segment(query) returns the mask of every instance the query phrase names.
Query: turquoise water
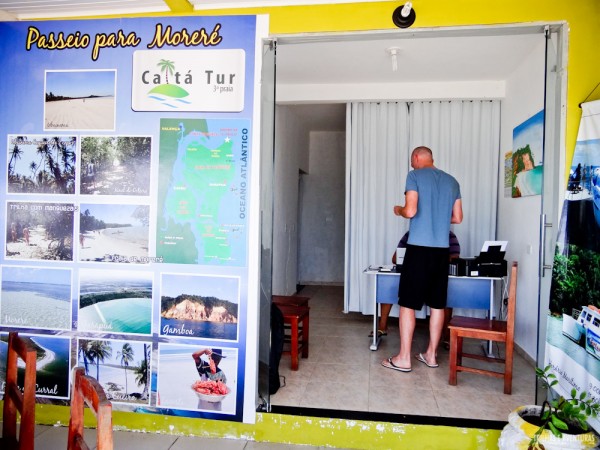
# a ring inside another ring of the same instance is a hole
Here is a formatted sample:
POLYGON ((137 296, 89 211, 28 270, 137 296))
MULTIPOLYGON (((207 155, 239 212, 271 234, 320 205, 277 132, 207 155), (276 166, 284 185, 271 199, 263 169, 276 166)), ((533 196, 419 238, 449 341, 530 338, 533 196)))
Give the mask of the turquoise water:
POLYGON ((84 331, 95 331, 125 333, 144 334, 151 334, 151 322, 152 302, 152 298, 124 298, 102 302, 80 309, 78 321, 79 321, 78 329, 84 331))

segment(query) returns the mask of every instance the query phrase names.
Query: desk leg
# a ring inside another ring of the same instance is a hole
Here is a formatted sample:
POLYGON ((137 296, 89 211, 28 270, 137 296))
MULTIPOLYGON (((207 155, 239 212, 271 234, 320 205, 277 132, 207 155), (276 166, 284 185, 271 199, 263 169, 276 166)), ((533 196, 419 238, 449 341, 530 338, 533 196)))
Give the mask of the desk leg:
MULTIPOLYGON (((489 309, 488 318, 491 320, 495 319, 494 300, 495 291, 494 290, 494 280, 490 278, 490 305, 489 309)), ((489 358, 495 358, 493 350, 493 341, 488 341, 487 344, 484 344, 484 349, 485 355, 489 358)))
POLYGON ((378 349, 379 341, 381 339, 378 335, 377 331, 378 321, 378 313, 379 305, 377 301, 377 280, 375 280, 374 293, 373 297, 374 299, 374 306, 373 329, 373 333, 372 342, 370 346, 370 350, 375 351, 378 349))

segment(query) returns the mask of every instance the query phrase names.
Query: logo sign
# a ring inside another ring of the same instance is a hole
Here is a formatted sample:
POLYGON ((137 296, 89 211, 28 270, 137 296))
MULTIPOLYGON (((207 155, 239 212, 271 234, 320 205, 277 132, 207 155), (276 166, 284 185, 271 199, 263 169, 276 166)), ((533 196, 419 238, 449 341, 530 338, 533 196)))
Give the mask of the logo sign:
POLYGON ((245 52, 240 49, 227 49, 221 50, 212 49, 208 50, 135 51, 133 57, 132 96, 132 109, 136 111, 180 111, 241 112, 244 107, 245 63, 245 52))

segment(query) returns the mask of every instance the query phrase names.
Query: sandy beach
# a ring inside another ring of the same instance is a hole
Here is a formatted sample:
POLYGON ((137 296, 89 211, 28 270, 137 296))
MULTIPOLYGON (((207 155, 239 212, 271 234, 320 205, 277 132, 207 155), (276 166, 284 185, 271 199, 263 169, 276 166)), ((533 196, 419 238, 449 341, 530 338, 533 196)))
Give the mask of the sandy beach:
POLYGON ((148 227, 124 227, 122 228, 109 228, 93 232, 88 232, 83 234, 83 245, 80 245, 80 252, 79 259, 82 261, 90 261, 111 260, 104 257, 107 255, 119 255, 127 258, 128 263, 133 256, 136 263, 135 257, 148 257, 148 227))
POLYGON ((104 97, 102 98, 95 98, 77 99, 47 102, 45 104, 45 129, 62 130, 71 130, 75 129, 88 130, 113 130, 115 127, 115 97, 104 97))
MULTIPOLYGON (((114 402, 145 404, 149 404, 149 399, 143 401, 135 398, 125 398, 125 375, 127 378, 127 392, 129 395, 134 394, 141 394, 144 387, 137 384, 135 371, 131 368, 127 370, 121 367, 114 367, 101 364, 100 369, 99 382, 105 391, 109 399, 114 402)), ((96 378, 96 365, 91 363, 88 366, 89 375, 96 378)), ((83 367, 81 360, 78 365, 83 367)))
MULTIPOLYGON (((7 241, 5 254, 7 258, 18 259, 38 259, 40 260, 49 259, 52 253, 49 249, 49 245, 51 244, 51 240, 46 239, 46 234, 43 226, 38 225, 30 228, 29 244, 27 244, 23 238, 19 238, 16 242, 11 242, 7 241)), ((67 246, 71 244, 70 239, 65 240, 67 246)))
POLYGON ((36 292, 26 292, 2 291, 2 296, 0 310, 0 324, 9 326, 71 330, 71 303, 48 297, 36 292))
MULTIPOLYGON (((42 370, 45 366, 49 364, 55 360, 56 356, 55 352, 54 352, 49 349, 44 347, 34 340, 36 339, 32 338, 34 342, 45 350, 45 354, 43 358, 36 361, 36 370, 38 371, 42 370)), ((22 359, 18 358, 18 367, 25 369, 25 363, 22 359)))

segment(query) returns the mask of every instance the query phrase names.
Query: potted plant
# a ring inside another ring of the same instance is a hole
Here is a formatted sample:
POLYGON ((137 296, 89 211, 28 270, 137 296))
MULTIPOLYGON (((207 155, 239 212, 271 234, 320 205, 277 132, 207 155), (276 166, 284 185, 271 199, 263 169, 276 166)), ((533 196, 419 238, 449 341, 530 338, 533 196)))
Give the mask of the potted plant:
MULTIPOLYGON (((499 440, 499 450, 516 449, 530 450, 573 449, 589 449, 594 448, 600 444, 600 439, 594 431, 590 430, 587 422, 590 417, 597 417, 600 412, 600 403, 584 390, 578 395, 576 390, 572 388, 569 399, 561 396, 557 399, 550 399, 543 402, 542 406, 534 405, 519 407, 509 414, 508 424, 504 427, 499 440)), ((551 366, 547 365, 544 369, 536 368, 536 375, 544 387, 549 389, 558 383, 555 374, 551 372, 551 366)))

